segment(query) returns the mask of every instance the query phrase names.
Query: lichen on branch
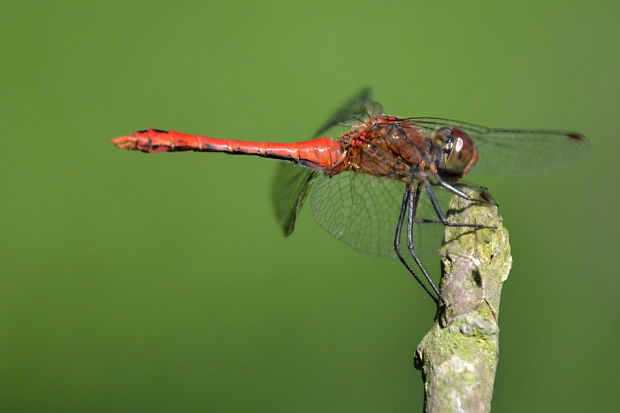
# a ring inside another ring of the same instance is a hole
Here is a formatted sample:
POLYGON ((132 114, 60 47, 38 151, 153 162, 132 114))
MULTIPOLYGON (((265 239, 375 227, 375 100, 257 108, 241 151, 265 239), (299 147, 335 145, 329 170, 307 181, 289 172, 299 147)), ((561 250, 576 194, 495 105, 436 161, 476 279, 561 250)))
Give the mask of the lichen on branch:
MULTIPOLYGON (((448 213, 450 222, 482 224, 496 229, 478 229, 455 227, 446 228, 444 242, 441 252, 442 272, 440 290, 448 305, 440 310, 433 326, 419 345, 415 357, 415 366, 422 371, 425 389, 425 413, 452 412, 490 412, 494 380, 499 354, 499 332, 498 319, 501 289, 508 276, 512 263, 508 234, 504 227, 496 205, 486 203, 470 202, 455 196, 451 203, 448 213)), ((470 191, 470 195, 476 196, 476 192, 470 191)))

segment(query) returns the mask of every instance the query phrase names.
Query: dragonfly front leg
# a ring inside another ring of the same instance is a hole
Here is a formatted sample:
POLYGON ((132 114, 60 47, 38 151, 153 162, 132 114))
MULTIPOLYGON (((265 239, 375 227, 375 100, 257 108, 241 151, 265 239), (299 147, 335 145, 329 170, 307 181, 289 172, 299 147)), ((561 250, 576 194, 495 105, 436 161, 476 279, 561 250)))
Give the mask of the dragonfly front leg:
MULTIPOLYGON (((441 208, 437 199, 433 191, 432 186, 429 181, 424 181, 425 188, 428 196, 434 209, 436 214, 439 219, 439 222, 445 226, 452 227, 461 227, 478 228, 495 229, 495 227, 482 225, 478 224, 458 223, 453 223, 449 222, 445 214, 441 208)), ((459 193, 463 194, 465 199, 469 200, 473 200, 473 198, 459 190, 453 187, 448 184, 447 185, 454 189, 456 194, 460 196, 459 193)), ((432 220, 422 220, 418 223, 427 223, 432 222, 432 220)))
POLYGON ((446 182, 438 175, 435 178, 439 185, 450 192, 462 198, 472 202, 476 201, 478 202, 497 205, 488 192, 488 189, 485 187, 469 184, 457 184, 460 186, 473 189, 478 193, 480 198, 476 199, 464 192, 455 185, 452 185, 446 182))
POLYGON ((440 186, 460 197, 465 199, 469 201, 474 201, 474 198, 464 192, 442 180, 443 179, 439 178, 437 180, 440 186))

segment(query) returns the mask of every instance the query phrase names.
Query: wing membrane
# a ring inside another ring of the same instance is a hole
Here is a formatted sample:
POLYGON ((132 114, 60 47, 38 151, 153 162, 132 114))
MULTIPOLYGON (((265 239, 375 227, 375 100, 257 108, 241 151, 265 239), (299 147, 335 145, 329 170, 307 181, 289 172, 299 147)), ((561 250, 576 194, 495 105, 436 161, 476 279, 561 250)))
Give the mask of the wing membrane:
POLYGON ((313 181, 320 173, 304 167, 294 164, 282 162, 278 165, 272 188, 272 199, 276 218, 285 236, 289 236, 293 232, 297 218, 300 212, 313 181))
POLYGON ((350 172, 345 172, 332 177, 321 176, 317 179, 310 198, 310 207, 315 220, 327 231, 336 238, 354 248, 369 254, 393 258, 395 257, 392 245, 405 185, 401 182, 350 172))
MULTIPOLYGON (((294 231, 296 220, 302 208, 307 195, 314 181, 321 173, 301 166, 282 162, 278 167, 274 179, 272 189, 272 197, 276 218, 286 237, 294 231)), ((334 127, 352 120, 362 120, 370 110, 379 110, 380 105, 371 103, 372 91, 366 87, 350 99, 335 112, 322 127, 317 130, 313 137, 318 137, 334 127)))
POLYGON ((314 135, 314 137, 318 137, 324 134, 332 128, 332 127, 345 125, 349 122, 356 121, 360 122, 364 120, 368 117, 382 112, 382 108, 380 104, 372 101, 372 90, 369 88, 364 88, 346 102, 318 129, 314 135))
POLYGON ((438 118, 410 118, 409 121, 416 126, 423 128, 427 134, 437 129, 445 127, 458 127, 470 135, 474 141, 480 157, 470 174, 478 173, 491 174, 508 174, 547 170, 581 157, 588 150, 589 142, 585 137, 577 133, 565 131, 528 130, 508 129, 495 129, 468 123, 438 118))
MULTIPOLYGON (((318 176, 315 182, 309 200, 312 213, 319 225, 336 238, 348 245, 367 254, 391 258, 396 258, 393 247, 394 237, 406 184, 399 181, 351 172, 345 172, 332 177, 318 176)), ((416 255, 436 255, 440 247, 445 227, 439 223, 421 223, 414 226, 414 242, 416 255)), ((420 220, 437 220, 437 216, 426 194, 422 192, 416 216, 420 220)), ((445 213, 452 195, 441 188, 437 188, 435 192, 445 213)), ((401 246, 406 249, 406 225, 402 232, 401 246)))

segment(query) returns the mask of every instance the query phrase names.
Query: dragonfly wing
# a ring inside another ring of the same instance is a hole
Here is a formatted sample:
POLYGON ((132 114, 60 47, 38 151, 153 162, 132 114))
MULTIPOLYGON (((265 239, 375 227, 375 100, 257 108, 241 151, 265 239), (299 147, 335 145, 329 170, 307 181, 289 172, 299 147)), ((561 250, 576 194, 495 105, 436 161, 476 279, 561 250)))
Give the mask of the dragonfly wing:
POLYGON ((585 137, 577 133, 564 131, 548 131, 505 129, 495 129, 468 123, 438 118, 410 118, 409 121, 415 126, 422 128, 424 133, 428 136, 435 130, 445 127, 458 127, 470 135, 474 141, 480 157, 470 174, 478 173, 487 174, 509 174, 548 170, 581 157, 589 149, 589 142, 585 137))
POLYGON ((360 122, 363 121, 370 116, 372 116, 382 113, 382 108, 380 104, 372 101, 372 90, 369 88, 364 88, 340 107, 315 133, 313 137, 318 137, 324 134, 332 128, 336 126, 340 126, 345 125, 349 122, 356 121, 360 122))
POLYGON ((327 231, 336 238, 352 247, 368 254, 394 258, 393 241, 405 186, 402 182, 351 172, 345 172, 332 177, 320 176, 316 179, 310 198, 310 206, 315 220, 327 231))
MULTIPOLYGON (((321 172, 287 163, 281 163, 277 169, 272 188, 272 196, 276 217, 285 235, 290 235, 294 229, 296 220, 300 212, 312 183, 321 172)), ((365 88, 351 98, 336 111, 314 135, 315 138, 327 132, 334 127, 353 120, 361 120, 370 115, 374 115, 376 111, 380 111, 380 105, 372 102, 371 98, 372 94, 371 89, 365 88)))
POLYGON ((296 220, 300 212, 313 181, 320 173, 311 169, 302 167, 295 164, 281 162, 278 166, 272 188, 272 197, 276 218, 286 237, 294 231, 296 220))
MULTIPOLYGON (((399 181, 351 172, 345 172, 332 177, 318 176, 311 191, 309 202, 315 220, 327 231, 336 238, 348 245, 367 254, 391 258, 397 258, 394 249, 394 238, 406 185, 399 181)), ((438 222, 438 218, 426 193, 422 191, 416 215, 416 221, 424 221, 414 225, 414 249, 418 256, 436 256, 443 240, 444 226, 438 222)), ((436 187, 434 192, 444 212, 447 210, 452 194, 442 188, 436 187)), ((404 252, 407 247, 407 227, 405 222, 401 234, 401 247, 404 252)))

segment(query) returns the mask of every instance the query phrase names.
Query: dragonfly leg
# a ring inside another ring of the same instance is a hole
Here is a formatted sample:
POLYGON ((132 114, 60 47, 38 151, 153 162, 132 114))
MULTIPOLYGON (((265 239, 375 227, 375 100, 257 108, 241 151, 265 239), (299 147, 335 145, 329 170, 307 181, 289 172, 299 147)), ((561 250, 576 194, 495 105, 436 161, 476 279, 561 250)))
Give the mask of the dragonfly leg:
POLYGON ((459 183, 454 185, 462 188, 468 188, 473 190, 477 192, 479 197, 478 199, 474 200, 482 203, 494 205, 500 207, 495 200, 494 200, 489 192, 488 188, 481 186, 476 185, 469 183, 459 183))
POLYGON ((459 183, 452 185, 442 180, 438 175, 436 178, 440 186, 460 197, 465 199, 469 201, 475 201, 483 203, 490 204, 498 205, 493 199, 488 192, 488 188, 471 184, 459 183), (476 191, 479 195, 479 199, 476 199, 467 194, 457 187, 469 188, 476 191))
MULTIPOLYGON (((402 204, 394 240, 394 250, 398 258, 413 277, 433 300, 437 305, 439 301, 417 275, 412 268, 406 261, 402 255, 400 245, 401 234, 406 212, 409 206, 410 198, 415 195, 411 192, 411 188, 407 188, 403 196, 402 204)), ((433 288, 441 299, 443 302, 443 299, 432 282, 430 282, 433 288)), ((424 271, 426 278, 430 279, 425 271, 424 271)), ((419 186, 417 190, 419 192, 419 186)))
POLYGON ((457 188, 440 179, 438 179, 438 184, 447 190, 460 197, 469 201, 474 201, 474 198, 457 188))
POLYGON ((414 223, 419 224, 442 224, 442 221, 441 221, 437 219, 431 219, 419 218, 415 218, 414 221, 414 223))
POLYGON ((433 191, 432 186, 428 181, 425 181, 424 184, 426 188, 426 191, 439 220, 444 226, 455 227, 483 228, 490 229, 495 229, 495 227, 482 225, 478 224, 456 223, 452 223, 448 221, 445 214, 441 208, 437 199, 433 191))
POLYGON ((446 306, 446 303, 439 290, 428 273, 420 260, 415 253, 414 248, 414 239, 413 235, 415 220, 421 189, 421 184, 417 183, 414 191, 408 190, 411 194, 408 199, 408 214, 407 237, 407 241, 408 251, 418 267, 422 272, 443 305, 446 306))

